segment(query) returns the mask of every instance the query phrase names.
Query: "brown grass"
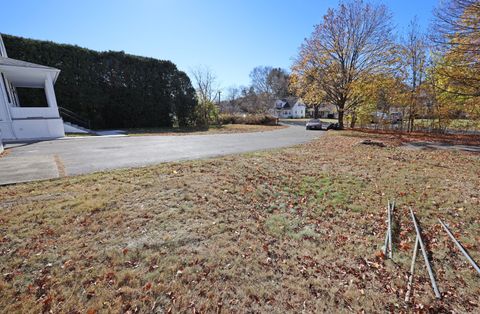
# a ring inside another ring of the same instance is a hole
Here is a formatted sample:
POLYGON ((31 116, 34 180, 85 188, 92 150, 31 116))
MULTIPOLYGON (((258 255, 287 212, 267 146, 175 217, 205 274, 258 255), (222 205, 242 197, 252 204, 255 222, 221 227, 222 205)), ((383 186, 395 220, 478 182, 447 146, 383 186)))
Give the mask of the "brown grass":
POLYGON ((393 130, 383 130, 361 129, 355 129, 350 131, 360 134, 366 134, 374 137, 376 133, 383 138, 396 141, 398 143, 404 143, 422 141, 437 142, 446 143, 454 145, 480 145, 480 135, 468 134, 440 134, 420 132, 405 132, 393 130))
POLYGON ((0 308, 4 312, 143 312, 273 312, 372 312, 437 311, 474 312, 479 310, 480 279, 443 232, 436 219, 442 217, 479 262, 480 155, 448 151, 410 151, 393 145, 383 148, 360 145, 361 138, 349 136, 345 133, 332 133, 312 143, 286 149, 206 160, 164 164, 159 166, 94 174, 0 188, 0 308), (404 299, 414 234, 407 210, 411 205, 418 215, 444 299, 435 301, 421 256, 418 260, 411 304, 404 304, 404 299), (379 253, 385 234, 385 207, 388 199, 396 199, 398 208, 395 214, 394 261, 384 261, 379 253))

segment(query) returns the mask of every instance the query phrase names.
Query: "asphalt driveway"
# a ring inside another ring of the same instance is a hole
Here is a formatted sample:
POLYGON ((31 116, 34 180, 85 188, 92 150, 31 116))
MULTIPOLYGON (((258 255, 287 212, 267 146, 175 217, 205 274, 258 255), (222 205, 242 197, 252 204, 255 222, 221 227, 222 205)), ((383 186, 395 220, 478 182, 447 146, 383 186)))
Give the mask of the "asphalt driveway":
POLYGON ((204 135, 166 136, 105 137, 72 138, 25 144, 15 144, 7 145, 8 154, 0 159, 0 185, 29 181, 55 178, 63 176, 82 174, 111 169, 147 166, 163 162, 198 159, 231 154, 278 148, 304 143, 324 133, 316 131, 306 131, 303 126, 289 126, 291 127, 273 131, 248 133, 204 135))

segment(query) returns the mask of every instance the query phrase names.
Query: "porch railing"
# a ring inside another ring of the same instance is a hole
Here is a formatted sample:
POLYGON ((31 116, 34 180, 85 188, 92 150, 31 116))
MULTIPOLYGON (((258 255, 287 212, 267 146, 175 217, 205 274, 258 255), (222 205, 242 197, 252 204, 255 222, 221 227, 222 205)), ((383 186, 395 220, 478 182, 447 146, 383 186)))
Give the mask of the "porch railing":
POLYGON ((63 107, 58 107, 61 118, 62 117, 64 121, 72 123, 85 128, 90 129, 91 125, 90 120, 84 118, 70 110, 63 107))

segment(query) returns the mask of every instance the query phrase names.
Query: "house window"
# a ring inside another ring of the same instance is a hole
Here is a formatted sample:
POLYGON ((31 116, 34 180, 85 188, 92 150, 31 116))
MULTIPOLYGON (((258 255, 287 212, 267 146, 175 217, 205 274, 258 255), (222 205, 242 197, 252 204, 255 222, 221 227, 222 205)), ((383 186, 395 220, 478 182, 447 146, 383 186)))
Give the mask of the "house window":
POLYGON ((42 88, 22 88, 16 87, 17 94, 21 107, 48 107, 48 103, 46 97, 45 90, 42 88))

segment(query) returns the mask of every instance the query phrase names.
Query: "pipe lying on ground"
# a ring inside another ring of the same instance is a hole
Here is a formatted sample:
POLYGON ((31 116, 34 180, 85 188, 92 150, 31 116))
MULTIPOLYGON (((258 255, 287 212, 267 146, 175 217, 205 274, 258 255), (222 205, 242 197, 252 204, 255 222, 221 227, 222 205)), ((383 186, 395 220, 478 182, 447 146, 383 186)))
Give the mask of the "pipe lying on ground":
POLYGON ((391 260, 393 256, 392 247, 392 225, 391 221, 392 219, 391 210, 393 210, 394 202, 391 204, 389 200, 387 206, 387 230, 385 239, 384 250, 383 252, 386 259, 387 255, 387 251, 388 252, 388 256, 391 260))
POLYGON ((430 263, 429 263, 427 254, 421 235, 419 227, 418 227, 415 215, 410 207, 410 211, 414 225, 417 235, 417 236, 423 255, 427 269, 431 282, 432 287, 434 291, 436 298, 441 299, 441 295, 437 286, 435 279, 430 263))
POLYGON ((393 258, 392 239, 392 215, 394 208, 395 203, 394 201, 391 203, 390 204, 388 217, 389 221, 389 258, 391 259, 393 258))
POLYGON ((465 257, 470 263, 476 271, 480 274, 480 268, 463 247, 456 239, 449 229, 446 224, 445 225, 441 219, 438 219, 440 223, 453 242, 455 243, 458 248, 463 254, 465 257))
POLYGON ((405 298, 405 302, 409 302, 409 298, 411 293, 411 289, 413 281, 414 272, 416 259, 418 250, 419 240, 417 235, 415 242, 415 243, 412 260, 411 265, 409 278, 407 286, 407 290, 405 298))

